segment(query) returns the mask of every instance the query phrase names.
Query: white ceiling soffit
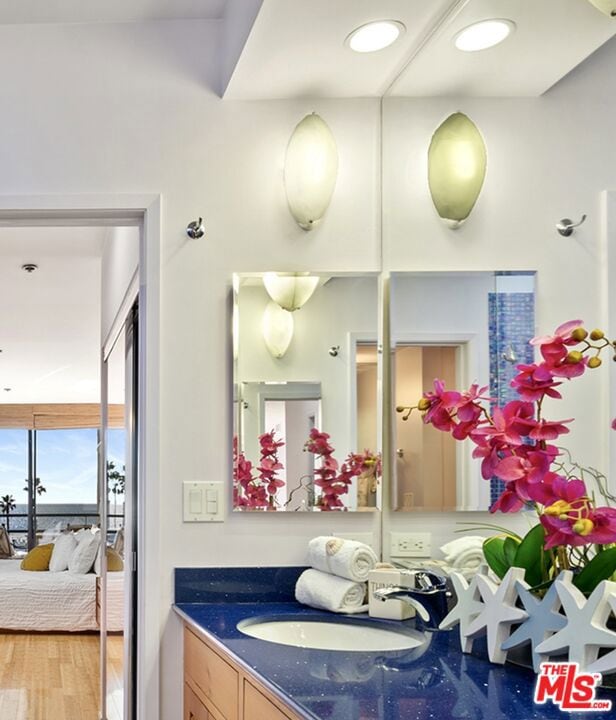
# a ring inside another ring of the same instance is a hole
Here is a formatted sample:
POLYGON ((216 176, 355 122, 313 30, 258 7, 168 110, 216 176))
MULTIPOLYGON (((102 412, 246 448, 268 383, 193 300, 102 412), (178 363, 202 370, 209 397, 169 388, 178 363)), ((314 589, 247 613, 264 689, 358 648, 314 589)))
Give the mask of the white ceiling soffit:
POLYGON ((177 19, 221 19, 227 0, 99 0, 94 2, 90 0, 14 0, 10 2, 0 2, 0 24, 79 23, 102 22, 128 22, 177 19))
POLYGON ((100 300, 101 253, 109 228, 56 228, 0 228, 0 305, 3 309, 0 320, 0 403, 96 402, 99 396, 100 300), (20 268, 24 263, 35 263, 40 267, 30 275, 20 268))
POLYGON ((300 97, 377 97, 386 92, 396 96, 538 96, 547 90, 616 33, 616 21, 602 14, 586 0, 403 0, 264 0, 224 94, 228 99, 258 99, 300 97), (517 30, 502 45, 483 51, 465 54, 454 47, 453 36, 461 29, 476 21, 490 18, 506 18, 516 22, 517 30), (406 32, 390 47, 374 53, 357 54, 351 51, 344 42, 350 32, 364 23, 381 19, 400 20, 406 27, 406 32))
POLYGON ((470 0, 450 22, 444 25, 416 55, 391 89, 391 94, 397 96, 460 96, 529 97, 542 95, 616 33, 616 20, 601 13, 586 0, 470 0), (509 19, 516 23, 516 31, 500 45, 479 52, 461 52, 454 47, 453 38, 462 29, 475 22, 495 17, 509 19))
POLYGON ((400 69, 414 43, 418 41, 425 27, 436 21, 451 4, 451 0, 312 0, 264 0, 240 58, 224 94, 228 99, 268 99, 296 97, 353 97, 380 96, 400 69), (361 54, 351 51, 345 43, 347 36, 357 27, 371 20, 397 19, 406 26, 406 32, 390 47, 378 52, 361 54))

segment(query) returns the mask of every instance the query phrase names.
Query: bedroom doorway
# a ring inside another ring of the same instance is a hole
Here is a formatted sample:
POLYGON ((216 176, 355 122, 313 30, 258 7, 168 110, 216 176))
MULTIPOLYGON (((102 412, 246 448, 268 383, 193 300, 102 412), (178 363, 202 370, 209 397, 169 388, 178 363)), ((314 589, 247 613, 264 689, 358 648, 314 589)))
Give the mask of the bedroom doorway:
POLYGON ((0 302, 9 310, 0 318, 2 390, 0 396, 0 540, 7 538, 9 550, 0 564, 0 716, 22 720, 43 716, 47 720, 132 720, 136 715, 136 626, 137 514, 136 489, 138 479, 137 434, 139 245, 140 226, 73 225, 66 227, 0 227, 0 302), (67 567, 50 569, 60 539, 78 549, 84 536, 98 545, 88 569, 74 572, 67 558, 67 567), (129 273, 112 248, 131 236, 136 264, 129 273), (39 560, 47 554, 47 567, 41 573, 21 568, 31 549, 39 560), (40 666, 35 678, 29 668, 40 666))

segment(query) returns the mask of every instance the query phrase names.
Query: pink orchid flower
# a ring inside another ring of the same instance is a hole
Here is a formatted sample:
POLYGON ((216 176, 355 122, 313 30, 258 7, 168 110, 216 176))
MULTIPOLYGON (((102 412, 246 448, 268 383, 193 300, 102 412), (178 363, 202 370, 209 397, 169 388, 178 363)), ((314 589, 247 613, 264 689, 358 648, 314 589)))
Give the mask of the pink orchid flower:
MULTIPOLYGON (((511 380, 511 387, 513 387, 523 399, 531 402, 535 402, 542 399, 546 395, 553 398, 560 399, 562 396, 555 388, 562 383, 554 382, 554 376, 551 367, 544 363, 539 365, 535 364, 526 365, 522 364, 516 366, 520 373, 511 380)), ((572 365, 568 366, 572 368, 576 366, 572 365)))
POLYGON ((542 482, 551 465, 551 459, 545 452, 528 452, 526 456, 515 455, 503 459, 499 462, 494 471, 495 476, 507 482, 514 482, 517 495, 523 500, 527 501, 531 500, 528 487, 542 482))
POLYGON ((539 336, 532 339, 529 343, 534 346, 539 346, 541 354, 548 363, 557 364, 563 360, 568 353, 568 347, 579 343, 571 337, 574 330, 583 326, 583 320, 573 320, 560 325, 551 336, 539 336))
POLYGON ((542 420, 538 421, 533 419, 520 419, 519 424, 522 428, 526 428, 527 432, 522 433, 535 441, 547 441, 556 440, 560 435, 570 433, 569 429, 564 425, 574 420, 570 419, 559 421, 552 421, 542 420))
POLYGON ((423 399, 430 404, 424 416, 424 423, 428 424, 432 424, 438 429, 448 431, 454 427, 453 413, 460 403, 462 396, 460 392, 454 391, 446 391, 444 382, 435 378, 433 385, 434 385, 434 392, 428 392, 423 394, 423 399))
POLYGON ((493 513, 497 511, 504 512, 517 512, 523 508, 525 504, 523 500, 521 500, 516 491, 516 484, 512 482, 507 483, 503 492, 490 508, 490 512, 493 513))

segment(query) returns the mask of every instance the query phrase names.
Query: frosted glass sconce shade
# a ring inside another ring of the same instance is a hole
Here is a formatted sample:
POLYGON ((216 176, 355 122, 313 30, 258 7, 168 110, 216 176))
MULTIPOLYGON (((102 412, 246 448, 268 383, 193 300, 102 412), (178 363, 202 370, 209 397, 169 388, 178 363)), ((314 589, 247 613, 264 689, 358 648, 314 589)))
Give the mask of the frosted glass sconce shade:
POLYGON ((472 210, 480 193, 485 177, 487 165, 487 152, 482 136, 475 124, 463 113, 456 113, 449 116, 438 128, 433 135, 428 152, 428 177, 431 196, 439 216, 452 228, 456 228, 464 222, 472 210))
POLYGON ((336 183, 338 164, 338 157, 336 144, 330 129, 320 116, 314 113, 305 117, 296 127, 287 146, 284 171, 284 180, 288 204, 291 213, 299 225, 305 230, 311 230, 318 223, 325 213, 330 203, 336 183))
POLYGON ((263 280, 264 286, 270 298, 282 308, 287 311, 292 312, 302 307, 310 298, 314 292, 319 282, 319 277, 298 274, 280 275, 276 273, 266 273, 263 280))
POLYGON ((294 324, 293 317, 291 313, 283 309, 275 302, 270 302, 265 309, 262 322, 262 331, 264 340, 270 354, 275 358, 282 358, 288 349, 293 336, 294 324))

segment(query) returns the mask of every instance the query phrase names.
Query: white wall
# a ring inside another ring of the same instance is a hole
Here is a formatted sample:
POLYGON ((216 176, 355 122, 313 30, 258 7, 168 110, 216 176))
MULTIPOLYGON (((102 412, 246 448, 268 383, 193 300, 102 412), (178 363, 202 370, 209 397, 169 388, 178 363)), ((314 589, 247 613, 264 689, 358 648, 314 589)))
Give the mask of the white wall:
POLYGON ((147 520, 160 527, 161 659, 162 718, 177 718, 181 700, 181 639, 176 619, 170 614, 173 567, 195 565, 290 564, 303 562, 307 539, 322 532, 371 530, 379 521, 369 513, 359 517, 323 514, 229 517, 225 524, 183 525, 180 488, 184 479, 229 479, 232 468, 228 449, 231 439, 229 309, 231 272, 241 270, 297 270, 324 267, 331 271, 378 270, 378 104, 374 100, 261 102, 222 102, 211 88, 218 87, 218 24, 199 21, 141 24, 0 26, 0 85, 2 89, 2 112, 0 194, 90 193, 163 193, 161 280, 161 425, 160 460, 163 503, 159 517, 147 520), (282 167, 288 137, 299 120, 314 109, 326 119, 337 139, 340 159, 338 183, 326 220, 309 235, 297 227, 288 212, 282 182, 282 167), (188 240, 183 229, 201 213, 208 231, 201 241, 188 240))

